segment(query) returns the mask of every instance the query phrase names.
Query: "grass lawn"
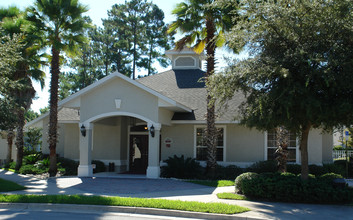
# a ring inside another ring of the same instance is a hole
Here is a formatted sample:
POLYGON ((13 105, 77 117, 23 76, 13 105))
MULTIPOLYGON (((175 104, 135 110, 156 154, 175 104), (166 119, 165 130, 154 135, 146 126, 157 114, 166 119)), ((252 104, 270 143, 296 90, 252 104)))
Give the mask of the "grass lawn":
POLYGON ((22 190, 26 188, 18 184, 11 181, 3 180, 5 179, 0 179, 0 192, 7 192, 11 191, 22 190))
POLYGON ((230 180, 187 180, 187 182, 189 182, 202 185, 214 187, 219 187, 230 186, 234 186, 234 181, 230 180))
POLYGON ((233 214, 245 212, 250 210, 250 209, 238 206, 219 203, 209 203, 195 202, 159 199, 132 198, 114 197, 88 196, 75 195, 0 195, 0 202, 7 203, 48 203, 71 204, 101 205, 119 206, 140 207, 167 209, 188 211, 208 213, 227 214, 233 214))
POLYGON ((233 193, 218 193, 217 196, 219 199, 224 199, 239 200, 247 200, 247 198, 245 196, 233 193))

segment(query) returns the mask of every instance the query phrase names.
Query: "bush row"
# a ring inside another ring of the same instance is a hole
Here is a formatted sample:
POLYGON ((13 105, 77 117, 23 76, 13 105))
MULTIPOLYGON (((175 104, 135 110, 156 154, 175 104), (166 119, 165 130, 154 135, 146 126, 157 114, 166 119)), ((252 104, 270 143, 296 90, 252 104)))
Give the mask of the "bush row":
MULTIPOLYGON (((25 174, 33 174, 37 175, 47 173, 49 168, 49 155, 42 155, 42 153, 37 153, 33 154, 27 155, 23 157, 23 164, 18 173, 25 174)), ((68 176, 77 175, 77 171, 79 164, 78 162, 73 160, 61 157, 57 157, 57 165, 59 173, 62 175, 68 176)), ((97 166, 94 170, 94 173, 101 172, 105 172, 106 168, 103 162, 98 160, 94 160, 91 162, 97 166)), ((5 167, 6 168, 15 169, 16 162, 12 162, 5 167)))
MULTIPOLYGON (((211 177, 206 175, 206 171, 204 167, 201 166, 199 162, 192 158, 185 158, 183 155, 179 157, 175 155, 173 157, 169 157, 168 159, 164 161, 168 165, 161 167, 161 176, 167 178, 171 177, 183 179, 211 179, 211 177)), ((277 172, 278 170, 276 161, 261 161, 254 164, 247 168, 241 168, 237 166, 233 165, 227 166, 217 166, 216 175, 212 179, 222 179, 233 180, 239 175, 246 172, 262 173, 271 172, 277 172)), ((315 176, 320 176, 327 173, 335 173, 344 176, 346 171, 345 170, 345 161, 336 161, 331 164, 324 164, 323 166, 313 165, 309 165, 309 173, 315 176)), ((301 166, 297 164, 287 164, 287 171, 296 175, 301 174, 301 166)), ((353 170, 353 164, 351 164, 349 169, 353 170)), ((353 174, 352 170, 351 173, 353 174)))
POLYGON ((353 201, 353 189, 348 187, 347 185, 340 187, 334 184, 333 179, 343 177, 340 175, 331 173, 316 177, 311 175, 309 179, 305 181, 301 180, 300 176, 289 173, 265 173, 259 174, 250 172, 239 175, 236 179, 235 182, 236 193, 241 193, 251 198, 257 198, 269 200, 289 202, 321 203, 347 203, 353 201))

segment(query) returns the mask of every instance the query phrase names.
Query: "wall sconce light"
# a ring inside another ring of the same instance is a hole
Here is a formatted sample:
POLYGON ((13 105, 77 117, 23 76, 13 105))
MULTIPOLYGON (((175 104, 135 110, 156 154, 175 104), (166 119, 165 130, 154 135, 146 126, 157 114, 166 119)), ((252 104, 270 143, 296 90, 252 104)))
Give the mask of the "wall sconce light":
POLYGON ((82 124, 81 128, 80 129, 82 136, 85 137, 86 135, 86 129, 84 125, 82 124))
POLYGON ((155 129, 153 125, 150 127, 150 133, 153 138, 155 135, 155 129))

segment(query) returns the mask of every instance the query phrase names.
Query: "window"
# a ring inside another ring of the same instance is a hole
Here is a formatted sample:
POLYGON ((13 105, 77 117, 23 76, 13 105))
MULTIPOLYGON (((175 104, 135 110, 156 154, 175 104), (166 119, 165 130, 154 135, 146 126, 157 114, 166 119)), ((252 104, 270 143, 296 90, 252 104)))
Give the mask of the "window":
POLYGON ((175 61, 175 66, 191 67, 194 67, 195 65, 195 59, 191 57, 178 57, 175 61))
MULTIPOLYGON (((206 139, 205 128, 203 127, 197 127, 196 130, 196 160, 205 161, 207 160, 207 152, 206 139)), ((224 155, 224 141, 225 143, 224 136, 224 130, 226 130, 222 127, 218 127, 217 130, 217 153, 216 157, 217 161, 223 161, 224 155)))
MULTIPOLYGON (((276 133, 273 129, 273 131, 268 131, 267 136, 267 159, 270 160, 274 160, 275 158, 275 152, 277 148, 276 143, 276 133)), ((288 150, 288 154, 287 161, 290 162, 296 162, 296 154, 297 144, 296 137, 295 133, 291 132, 290 131, 289 138, 289 145, 287 149, 288 150)))

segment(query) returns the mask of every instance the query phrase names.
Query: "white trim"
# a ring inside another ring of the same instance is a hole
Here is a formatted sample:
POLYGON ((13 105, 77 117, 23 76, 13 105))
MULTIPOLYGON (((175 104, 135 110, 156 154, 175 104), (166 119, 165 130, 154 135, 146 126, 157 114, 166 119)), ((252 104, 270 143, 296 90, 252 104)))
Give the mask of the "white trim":
POLYGON ((83 123, 85 124, 95 122, 96 120, 110 117, 115 116, 128 116, 132 117, 137 118, 144 121, 148 123, 157 124, 158 124, 147 118, 143 116, 134 113, 126 112, 122 112, 118 111, 116 112, 111 112, 105 113, 98 115, 95 116, 88 119, 84 122, 83 123))
MULTIPOLYGON (((217 125, 216 128, 223 128, 223 161, 217 161, 217 163, 224 162, 226 162, 226 149, 227 151, 226 143, 227 135, 226 125, 217 125)), ((196 144, 197 144, 196 136, 197 132, 197 128, 206 128, 206 126, 194 125, 194 145, 193 149, 194 153, 193 152, 195 160, 197 155, 197 148, 196 144)), ((200 160, 199 162, 201 162, 200 160)))
MULTIPOLYGON (((171 124, 206 124, 206 120, 171 120, 171 124)), ((215 124, 238 124, 241 122, 236 120, 234 121, 232 121, 226 120, 224 121, 216 121, 215 124)))
POLYGON ((170 104, 179 108, 180 108, 185 111, 189 112, 193 111, 191 109, 179 103, 174 100, 169 98, 142 84, 134 80, 133 80, 126 76, 116 71, 116 72, 113 73, 90 85, 84 88, 72 95, 62 100, 58 103, 58 106, 62 106, 71 101, 89 92, 93 89, 97 87, 97 88, 110 81, 111 81, 111 79, 116 77, 126 81, 135 86, 159 98, 170 104))

